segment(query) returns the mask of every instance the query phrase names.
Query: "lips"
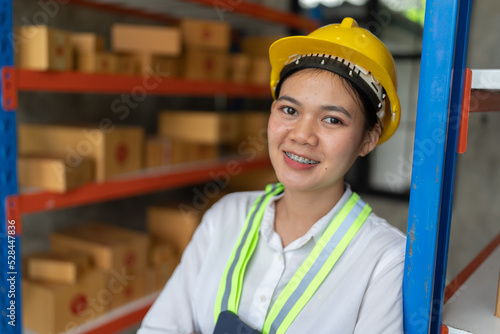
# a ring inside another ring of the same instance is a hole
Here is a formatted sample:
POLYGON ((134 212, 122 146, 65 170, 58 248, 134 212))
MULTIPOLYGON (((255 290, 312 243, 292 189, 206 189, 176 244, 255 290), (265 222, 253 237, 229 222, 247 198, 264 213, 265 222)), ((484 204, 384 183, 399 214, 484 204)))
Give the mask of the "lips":
POLYGON ((320 162, 318 161, 309 159, 292 153, 288 152, 285 151, 286 156, 295 162, 306 165, 312 165, 317 164, 320 162))

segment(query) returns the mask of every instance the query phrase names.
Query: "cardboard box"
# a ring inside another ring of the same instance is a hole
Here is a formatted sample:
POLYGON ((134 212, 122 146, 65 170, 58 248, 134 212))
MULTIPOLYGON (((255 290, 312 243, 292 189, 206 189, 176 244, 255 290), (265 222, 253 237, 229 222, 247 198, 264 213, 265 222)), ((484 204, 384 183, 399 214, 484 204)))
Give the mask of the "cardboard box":
POLYGON ((270 115, 268 111, 247 111, 239 114, 240 125, 239 128, 239 141, 234 145, 234 149, 237 154, 243 155, 247 154, 251 157, 261 157, 268 156, 267 123, 270 115))
POLYGON ((95 176, 98 181, 103 181, 115 175, 135 171, 142 168, 142 155, 144 135, 142 128, 133 126, 121 126, 110 124, 101 124, 101 127, 64 126, 50 125, 19 124, 18 129, 18 150, 20 155, 55 155, 63 157, 66 165, 70 168, 80 163, 81 159, 92 159, 95 164, 95 176))
POLYGON ((111 271, 115 273, 136 273, 146 269, 149 245, 149 237, 144 234, 127 229, 96 223, 87 223, 75 227, 53 233, 51 236, 51 249, 55 252, 67 252, 76 251, 85 252, 91 255, 94 265, 98 268, 107 271, 111 271))
POLYGON ((91 53, 104 52, 105 50, 105 42, 104 37, 98 35, 94 33, 77 33, 73 32, 70 37, 71 43, 74 51, 76 55, 81 54, 91 53))
POLYGON ((244 83, 248 82, 249 78, 250 63, 251 59, 248 55, 241 53, 239 54, 234 54, 230 56, 231 58, 230 66, 228 70, 228 79, 233 82, 240 83, 244 83))
POLYGON ((25 279, 23 280, 22 285, 23 326, 40 334, 51 334, 71 332, 77 326, 94 319, 108 311, 108 307, 100 302, 103 298, 102 295, 107 291, 104 289, 105 277, 103 272, 96 270, 91 270, 84 275, 77 283, 72 285, 64 284, 54 284, 35 282, 25 279))
POLYGON ((269 85, 270 78, 271 72, 271 66, 268 57, 252 57, 250 67, 249 83, 257 85, 269 85))
POLYGON ((172 142, 168 138, 156 136, 154 137, 150 137, 145 139, 144 160, 144 168, 150 168, 159 167, 168 165, 172 163, 172 142))
POLYGON ((222 81, 227 80, 227 71, 229 55, 225 52, 221 51, 208 51, 196 49, 187 49, 183 59, 183 76, 192 80, 201 80, 222 81))
POLYGON ((128 54, 116 54, 116 73, 118 74, 131 75, 137 75, 141 74, 140 68, 140 64, 139 62, 134 55, 128 54))
POLYGON ((168 263, 172 265, 173 269, 177 266, 180 260, 180 255, 179 255, 175 246, 169 243, 156 241, 157 242, 152 242, 149 252, 149 265, 154 267, 159 265, 163 263, 168 263))
POLYGON ((24 26, 16 29, 14 38, 17 38, 16 45, 16 64, 19 68, 23 68, 42 71, 51 70, 67 71, 73 69, 73 51, 71 43, 71 34, 67 31, 55 29, 42 25, 36 25, 34 26, 24 26))
POLYGON ((134 54, 133 57, 137 61, 139 70, 139 74, 146 75, 157 75, 163 77, 176 77, 180 76, 180 58, 178 57, 156 55, 144 53, 139 54, 134 54))
POLYGON ((38 282, 61 284, 76 284, 83 275, 91 269, 91 262, 90 255, 85 253, 79 252, 58 253, 50 252, 42 252, 40 253, 35 253, 24 257, 26 272, 26 277, 30 280, 38 282))
POLYGON ((243 191, 249 191, 264 190, 267 185, 278 182, 274 169, 271 167, 261 169, 244 173, 237 175, 231 177, 229 184, 228 192, 243 191))
POLYGON ((161 290, 170 278, 180 261, 180 256, 173 245, 163 242, 155 242, 150 249, 150 264, 149 273, 152 286, 151 292, 161 290))
POLYGON ((92 160, 88 159, 80 159, 71 167, 65 163, 64 158, 56 157, 26 156, 18 156, 18 181, 20 186, 39 187, 54 192, 63 193, 87 183, 94 181, 94 165, 92 160))
POLYGON ((147 287, 146 285, 147 267, 137 272, 124 274, 115 272, 107 273, 106 280, 106 290, 111 293, 111 297, 107 300, 109 303, 108 308, 112 310, 138 299, 146 295, 147 287))
POLYGON ((79 54, 77 61, 77 70, 82 72, 89 73, 93 73, 114 74, 118 72, 118 58, 115 54, 107 52, 89 52, 79 54))
POLYGON ((219 158, 221 154, 219 145, 209 144, 203 144, 177 140, 172 140, 171 157, 171 163, 175 164, 193 162, 200 161, 211 160, 219 158))
POLYGON ((119 52, 140 53, 148 53, 167 56, 178 56, 181 52, 181 38, 179 28, 175 27, 150 26, 146 25, 118 24, 114 24, 111 29, 111 41, 113 51, 119 52))
POLYGON ((210 144, 217 144, 234 142, 238 137, 238 118, 236 114, 232 113, 209 112, 197 111, 164 111, 159 114, 158 129, 158 134, 175 140, 186 141, 195 143, 210 144))
POLYGON ((230 25, 224 22, 192 19, 185 19, 180 22, 183 43, 186 47, 207 50, 228 51, 230 47, 231 37, 231 29, 230 25))
POLYGON ((147 227, 150 234, 157 240, 172 245, 179 254, 183 254, 182 253, 189 242, 194 232, 201 220, 202 216, 201 212, 195 213, 191 212, 187 213, 181 210, 178 205, 171 203, 163 206, 152 206, 147 208, 147 227))
POLYGON ((253 57, 269 57, 269 49, 272 44, 276 41, 284 36, 275 35, 277 36, 249 36, 244 38, 241 45, 242 52, 253 57))

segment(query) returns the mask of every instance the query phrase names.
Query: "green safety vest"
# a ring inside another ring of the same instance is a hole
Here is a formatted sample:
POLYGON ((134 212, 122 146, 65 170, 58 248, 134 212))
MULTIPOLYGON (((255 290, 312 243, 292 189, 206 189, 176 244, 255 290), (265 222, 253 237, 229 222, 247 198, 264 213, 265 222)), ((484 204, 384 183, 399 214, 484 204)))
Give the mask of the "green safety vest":
MULTIPOLYGON (((278 297, 267 316, 262 331, 266 334, 285 333, 291 324, 327 276, 345 249, 366 220, 372 209, 360 199, 359 194, 353 193, 348 201, 341 210, 332 220, 307 258, 297 271, 278 297)), ((284 191, 282 183, 268 185, 264 194, 257 199, 246 218, 245 224, 226 266, 217 295, 214 315, 216 323, 220 312, 227 310, 237 313, 240 300, 245 270, 257 245, 259 234, 259 229, 265 209, 274 196, 284 191)))

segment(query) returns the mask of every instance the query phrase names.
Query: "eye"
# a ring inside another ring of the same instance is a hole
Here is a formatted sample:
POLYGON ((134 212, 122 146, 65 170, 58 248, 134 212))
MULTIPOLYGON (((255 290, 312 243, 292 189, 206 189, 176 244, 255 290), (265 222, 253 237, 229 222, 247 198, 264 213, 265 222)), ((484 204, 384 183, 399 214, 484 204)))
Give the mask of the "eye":
POLYGON ((293 116, 297 114, 297 112, 294 108, 286 106, 282 107, 281 109, 285 114, 293 116))
POLYGON ((332 124, 344 124, 340 119, 333 117, 329 116, 331 117, 327 117, 323 120, 327 123, 332 124))

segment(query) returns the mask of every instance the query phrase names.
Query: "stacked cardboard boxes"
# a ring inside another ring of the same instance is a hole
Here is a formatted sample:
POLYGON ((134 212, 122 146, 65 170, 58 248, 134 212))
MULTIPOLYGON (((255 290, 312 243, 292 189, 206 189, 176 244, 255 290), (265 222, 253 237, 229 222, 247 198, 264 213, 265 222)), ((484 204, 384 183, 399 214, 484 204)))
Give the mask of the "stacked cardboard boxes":
POLYGON ((120 174, 136 171, 142 168, 142 155, 144 136, 142 128, 134 126, 116 126, 105 128, 93 127, 50 125, 20 124, 18 128, 18 151, 21 156, 50 157, 57 157, 57 160, 33 159, 29 160, 30 166, 26 166, 25 161, 21 161, 20 170, 20 182, 27 185, 40 186, 47 180, 48 186, 55 180, 62 179, 66 186, 57 186, 57 190, 69 189, 68 183, 80 183, 88 180, 88 175, 95 175, 95 179, 100 182, 120 174), (90 160, 93 164, 93 171, 89 171, 89 164, 84 160, 90 160), (33 176, 32 172, 38 168, 37 174, 41 179, 33 176), (37 180, 39 184, 35 184, 37 180))
POLYGON ((108 309, 107 305, 98 305, 96 302, 105 287, 105 273, 92 267, 90 256, 86 253, 76 252, 59 253, 51 252, 41 252, 33 254, 24 257, 23 298, 23 326, 42 334, 51 334, 69 331, 76 327, 105 313, 108 309))
POLYGON ((171 140, 171 163, 179 163, 215 159, 220 156, 222 146, 233 142, 237 139, 238 131, 238 116, 232 113, 194 111, 164 111, 159 113, 158 122, 158 136, 171 140))
POLYGON ((179 57, 181 53, 181 39, 179 27, 167 27, 124 24, 114 24, 111 29, 111 36, 112 50, 117 54, 123 57, 129 56, 136 62, 138 69, 138 74, 143 75, 149 75, 170 76, 174 77, 179 75, 179 57))
POLYGON ((36 25, 32 26, 25 26, 16 28, 14 38, 16 45, 16 63, 19 67, 43 71, 49 70, 62 71, 67 71, 73 69, 73 57, 71 43, 71 33, 67 31, 52 28, 42 25, 36 25))
POLYGON ((126 229, 98 223, 89 223, 57 232, 51 235, 51 247, 54 252, 60 253, 77 252, 89 254, 95 267, 99 269, 105 273, 107 294, 109 298, 104 306, 113 309, 145 295, 146 287, 147 256, 149 247, 149 239, 147 235, 126 229))
POLYGON ((16 29, 17 67, 38 70, 56 70, 65 71, 74 69, 88 73, 113 73, 133 75, 151 75, 175 77, 180 76, 194 80, 231 81, 241 83, 250 83, 260 85, 268 85, 270 70, 268 56, 269 45, 281 36, 252 36, 244 38, 240 45, 241 53, 229 53, 231 42, 231 26, 225 22, 193 19, 183 19, 178 26, 171 27, 133 24, 114 24, 111 29, 111 49, 107 50, 102 36, 89 32, 73 32, 60 30, 45 26, 23 26, 16 29))
POLYGON ((184 50, 183 61, 183 73, 185 78, 196 80, 206 80, 221 81, 226 80, 227 67, 229 56, 228 52, 230 46, 231 28, 227 23, 218 21, 210 21, 190 19, 185 19, 181 21, 180 26, 184 50))

